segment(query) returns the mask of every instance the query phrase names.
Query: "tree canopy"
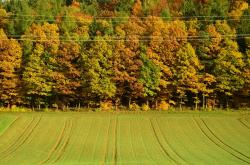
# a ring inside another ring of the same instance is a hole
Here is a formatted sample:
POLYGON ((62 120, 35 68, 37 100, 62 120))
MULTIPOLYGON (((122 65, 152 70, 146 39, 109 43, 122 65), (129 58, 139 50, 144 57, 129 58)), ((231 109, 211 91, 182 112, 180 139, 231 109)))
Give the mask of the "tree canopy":
POLYGON ((180 106, 184 105, 196 108, 213 106, 218 105, 226 107, 233 106, 242 106, 238 98, 250 98, 250 15, 249 1, 243 0, 178 0, 174 1, 160 0, 95 0, 91 1, 71 0, 10 0, 0 2, 0 105, 5 106, 17 105, 32 107, 37 105, 43 107, 74 106, 98 106, 104 102, 108 102, 114 105, 128 106, 133 103, 141 105, 145 104, 157 108, 157 101, 180 106))

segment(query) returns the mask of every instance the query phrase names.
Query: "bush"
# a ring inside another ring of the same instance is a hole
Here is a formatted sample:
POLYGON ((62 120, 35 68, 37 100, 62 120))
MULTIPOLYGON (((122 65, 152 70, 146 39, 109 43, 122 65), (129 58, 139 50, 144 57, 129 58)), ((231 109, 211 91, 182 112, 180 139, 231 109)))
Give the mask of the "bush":
POLYGON ((149 104, 143 104, 141 108, 142 111, 149 111, 150 109, 151 108, 147 105, 149 104))
POLYGON ((140 106, 135 103, 132 103, 129 107, 130 110, 132 111, 136 111, 141 110, 140 106))
POLYGON ((16 107, 9 108, 1 107, 0 110, 0 112, 32 112, 32 110, 28 108, 16 107))
POLYGON ((161 101, 157 108, 158 110, 162 110, 166 111, 170 108, 170 104, 165 101, 161 101))
POLYGON ((112 102, 113 101, 104 101, 106 102, 101 102, 100 105, 100 109, 103 111, 109 111, 113 109, 112 102))

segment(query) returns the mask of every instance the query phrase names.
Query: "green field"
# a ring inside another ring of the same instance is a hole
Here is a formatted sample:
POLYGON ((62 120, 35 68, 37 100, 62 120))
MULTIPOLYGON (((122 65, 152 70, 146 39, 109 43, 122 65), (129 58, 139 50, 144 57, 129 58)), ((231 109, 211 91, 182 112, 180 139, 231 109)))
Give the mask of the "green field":
POLYGON ((250 164, 250 115, 241 113, 223 113, 118 113, 0 113, 0 165, 37 165, 41 164, 72 165, 218 165, 239 165, 250 164))

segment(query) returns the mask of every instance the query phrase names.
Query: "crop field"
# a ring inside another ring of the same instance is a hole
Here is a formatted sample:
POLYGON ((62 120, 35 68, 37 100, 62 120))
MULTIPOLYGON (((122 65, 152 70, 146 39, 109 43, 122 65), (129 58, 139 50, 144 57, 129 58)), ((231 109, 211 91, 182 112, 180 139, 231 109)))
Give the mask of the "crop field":
POLYGON ((0 165, 38 165, 42 164, 69 165, 218 165, 245 165, 250 164, 250 115, 236 112, 226 113, 155 113, 150 113, 0 113, 0 165))

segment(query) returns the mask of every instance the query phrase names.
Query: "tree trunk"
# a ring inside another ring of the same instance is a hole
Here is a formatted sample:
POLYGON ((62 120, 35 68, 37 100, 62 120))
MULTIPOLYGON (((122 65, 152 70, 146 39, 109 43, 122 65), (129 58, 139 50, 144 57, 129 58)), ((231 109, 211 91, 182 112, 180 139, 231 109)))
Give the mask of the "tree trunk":
POLYGON ((159 108, 158 107, 158 100, 156 98, 155 105, 156 106, 155 109, 159 108))
POLYGON ((79 111, 81 108, 81 102, 79 102, 78 107, 79 111))
POLYGON ((206 97, 205 99, 205 94, 203 94, 202 107, 204 111, 205 107, 205 101, 206 97))
POLYGON ((131 105, 131 98, 129 98, 129 109, 131 105))
POLYGON ((215 109, 216 103, 216 99, 214 97, 214 104, 212 105, 212 109, 215 109))
POLYGON ((195 109, 196 111, 198 108, 198 94, 196 94, 195 109))
POLYGON ((179 107, 182 112, 182 98, 181 98, 179 106, 179 107))
POLYGON ((226 105, 227 111, 229 108, 229 101, 227 96, 226 98, 226 105))

